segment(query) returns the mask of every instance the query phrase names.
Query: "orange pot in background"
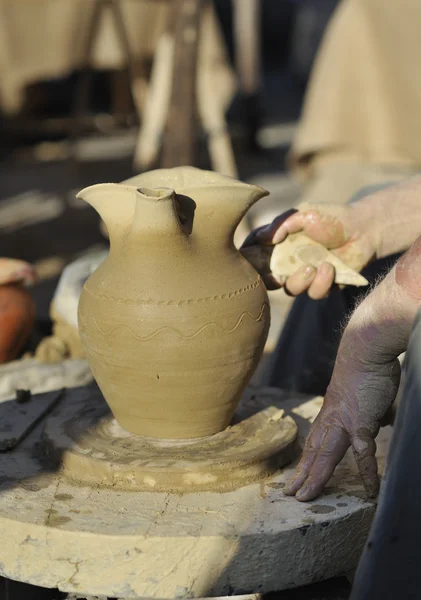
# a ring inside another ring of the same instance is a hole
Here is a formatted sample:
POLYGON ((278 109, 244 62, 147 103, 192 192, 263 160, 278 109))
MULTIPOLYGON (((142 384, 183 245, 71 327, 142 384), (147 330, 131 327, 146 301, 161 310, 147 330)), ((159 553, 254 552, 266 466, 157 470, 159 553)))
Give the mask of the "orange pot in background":
POLYGON ((33 283, 36 279, 35 271, 32 266, 25 262, 11 259, 0 259, 0 363, 6 363, 17 358, 28 340, 34 327, 36 312, 35 303, 25 284, 33 283))

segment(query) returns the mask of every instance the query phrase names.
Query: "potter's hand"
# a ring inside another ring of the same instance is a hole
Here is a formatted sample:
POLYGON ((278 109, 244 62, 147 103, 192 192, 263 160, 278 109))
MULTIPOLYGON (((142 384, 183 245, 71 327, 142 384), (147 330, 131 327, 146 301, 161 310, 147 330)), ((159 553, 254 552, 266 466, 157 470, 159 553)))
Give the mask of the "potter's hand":
MULTIPOLYGON (((344 262, 357 271, 365 267, 376 254, 372 223, 366 219, 366 209, 359 210, 359 203, 347 206, 327 204, 315 205, 301 205, 299 211, 290 210, 277 217, 271 224, 254 230, 244 242, 243 247, 249 247, 257 244, 264 248, 283 242, 290 233, 303 232, 315 241, 320 243, 332 251, 344 262)), ((275 289, 284 286, 287 293, 296 296, 305 292, 313 299, 320 299, 326 296, 334 282, 335 273, 333 267, 330 263, 326 262, 316 268, 310 265, 303 265, 291 276, 285 281, 279 280, 275 274, 268 269, 262 269, 260 273, 263 278, 268 289, 275 289)))
MULTIPOLYGON (((253 231, 245 242, 245 246, 257 244, 268 246, 282 242, 288 234, 301 231, 334 252, 342 261, 358 272, 373 259, 385 257, 405 251, 416 241, 420 233, 421 211, 420 195, 421 191, 421 174, 367 195, 349 205, 321 204, 301 204, 298 211, 289 211, 276 218, 271 224, 253 231)), ((318 300, 327 294, 334 280, 334 272, 330 263, 323 263, 317 270, 310 266, 304 266, 292 276, 287 279, 285 287, 286 291, 295 296, 307 291, 310 297, 318 300)), ((279 280, 266 268, 261 274, 269 289, 276 289, 285 284, 279 280)))
POLYGON ((421 237, 400 260, 388 275, 358 307, 347 325, 339 348, 331 382, 328 388, 321 411, 313 424, 305 446, 302 458, 293 477, 285 488, 285 495, 295 495, 299 501, 308 501, 319 495, 348 448, 351 445, 367 494, 372 497, 377 494, 379 484, 375 454, 376 446, 374 441, 382 421, 396 396, 400 377, 400 365, 397 358, 406 348, 416 312, 421 304, 421 237))
POLYGON ((367 495, 372 498, 377 495, 379 484, 375 454, 376 448, 375 439, 382 420, 393 403, 398 387, 400 375, 400 365, 397 359, 391 360, 379 365, 361 362, 357 357, 348 352, 350 341, 344 338, 345 347, 339 352, 333 375, 320 412, 313 424, 306 442, 301 460, 293 477, 284 489, 285 495, 295 495, 298 500, 303 501, 311 500, 320 494, 347 450, 351 445, 367 495))

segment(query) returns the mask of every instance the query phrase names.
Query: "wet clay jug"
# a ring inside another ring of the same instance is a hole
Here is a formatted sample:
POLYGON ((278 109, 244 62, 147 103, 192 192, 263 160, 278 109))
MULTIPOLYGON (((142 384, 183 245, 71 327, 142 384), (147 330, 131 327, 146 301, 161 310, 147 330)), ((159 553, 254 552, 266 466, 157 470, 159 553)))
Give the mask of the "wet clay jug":
POLYGON ((138 435, 165 438, 196 438, 215 434, 228 426, 240 398, 260 359, 268 333, 270 314, 267 293, 259 275, 234 247, 233 238, 236 227, 250 206, 268 193, 264 190, 214 173, 188 167, 150 171, 119 184, 109 183, 94 185, 77 194, 96 209, 105 223, 110 237, 110 254, 85 283, 80 299, 78 316, 81 340, 95 378, 116 419, 123 428, 138 435))

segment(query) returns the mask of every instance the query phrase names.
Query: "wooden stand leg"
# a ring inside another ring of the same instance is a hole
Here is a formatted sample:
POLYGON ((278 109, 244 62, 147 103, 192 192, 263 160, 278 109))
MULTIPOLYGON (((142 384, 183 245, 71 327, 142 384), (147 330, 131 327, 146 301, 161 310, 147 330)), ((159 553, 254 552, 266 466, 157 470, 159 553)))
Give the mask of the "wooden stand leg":
POLYGON ((132 55, 128 36, 121 9, 120 0, 111 0, 109 4, 112 11, 115 26, 118 37, 124 53, 127 64, 127 70, 131 99, 138 121, 142 112, 144 104, 145 96, 146 76, 144 70, 139 70, 132 55))
POLYGON ((250 145, 256 147, 256 136, 259 125, 258 93, 260 85, 260 0, 233 0, 235 54, 236 68, 239 80, 240 90, 244 97, 246 123, 250 145))
POLYGON ((190 165, 194 163, 195 120, 196 82, 196 70, 198 35, 202 4, 202 0, 175 0, 177 12, 175 27, 175 45, 171 103, 166 133, 163 146, 162 166, 166 168, 185 165, 190 165))
POLYGON ((82 70, 77 83, 73 101, 72 116, 72 125, 70 135, 71 149, 72 159, 77 160, 77 151, 76 144, 82 129, 82 119, 86 114, 89 103, 89 98, 91 90, 92 76, 89 63, 95 38, 97 33, 103 7, 103 0, 95 0, 93 11, 90 19, 88 32, 84 49, 82 54, 83 60, 82 70))
POLYGON ((134 162, 135 166, 143 170, 150 168, 157 159, 168 113, 171 94, 171 84, 174 55, 174 37, 168 30, 159 38, 155 54, 150 82, 148 88, 143 114, 142 122, 136 146, 134 162))
POLYGON ((208 137, 208 146, 212 167, 216 171, 231 177, 237 178, 237 170, 231 143, 226 124, 225 113, 231 99, 235 86, 231 78, 227 73, 222 45, 214 14, 212 3, 207 0, 204 4, 200 32, 200 41, 198 61, 197 92, 197 103, 199 116, 203 127, 208 137))

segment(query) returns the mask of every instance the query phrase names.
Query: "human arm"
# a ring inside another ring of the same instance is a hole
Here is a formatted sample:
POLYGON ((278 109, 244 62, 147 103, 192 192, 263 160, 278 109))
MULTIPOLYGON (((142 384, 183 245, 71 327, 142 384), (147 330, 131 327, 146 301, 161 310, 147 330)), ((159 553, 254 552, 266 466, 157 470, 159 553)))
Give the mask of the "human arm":
MULTIPOLYGON (((359 271, 375 258, 381 258, 405 251, 416 239, 420 233, 421 213, 421 176, 416 176, 398 184, 392 185, 370 194, 355 202, 345 205, 325 204, 300 204, 297 211, 288 211, 279 216, 270 224, 253 232, 246 240, 245 246, 259 244, 263 247, 280 243, 291 233, 302 231, 331 250, 352 268, 359 271)), ((306 265, 286 281, 286 289, 294 296, 306 291, 314 299, 322 298, 327 294, 334 280, 334 271, 331 265, 325 263, 319 269, 306 265)), ((267 271, 261 273, 270 290, 285 284, 276 278, 274 274, 267 271)))
POLYGON ((397 357, 406 349, 416 313, 421 304, 421 238, 419 238, 383 280, 356 309, 345 329, 339 348, 331 381, 327 391, 321 411, 312 426, 304 448, 303 455, 294 475, 285 488, 285 495, 295 495, 300 502, 310 500, 319 495, 348 448, 352 446, 361 476, 368 495, 373 497, 377 494, 379 485, 377 470, 375 439, 382 420, 395 399, 400 379, 400 365, 397 357))

